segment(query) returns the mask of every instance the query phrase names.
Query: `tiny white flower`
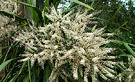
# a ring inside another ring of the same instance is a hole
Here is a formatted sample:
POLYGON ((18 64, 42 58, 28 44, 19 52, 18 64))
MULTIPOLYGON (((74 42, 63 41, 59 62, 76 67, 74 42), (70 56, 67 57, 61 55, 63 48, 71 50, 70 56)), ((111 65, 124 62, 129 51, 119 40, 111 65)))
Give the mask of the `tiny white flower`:
POLYGON ((38 58, 38 54, 34 54, 34 56, 33 56, 35 59, 38 58))
POLYGON ((85 59, 82 59, 80 62, 80 64, 85 65, 85 59))
POLYGON ((74 51, 70 50, 65 54, 69 55, 74 51))
POLYGON ((84 77, 84 81, 87 82, 88 82, 88 78, 86 77, 84 77))
POLYGON ((78 79, 78 76, 77 71, 74 71, 73 74, 74 79, 78 79))
POLYGON ((19 60, 19 62, 23 62, 29 60, 30 58, 28 56, 27 58, 19 60))
POLYGON ((54 53, 52 51, 50 56, 53 57, 54 55, 54 53))
POLYGON ((98 62, 99 58, 100 57, 95 57, 91 60, 94 62, 98 62))
POLYGON ((54 49, 57 49, 58 47, 58 45, 56 45, 55 44, 54 49))
POLYGON ((41 55, 45 54, 45 52, 43 51, 38 54, 41 55))
POLYGON ((115 76, 110 73, 109 73, 106 75, 112 78, 115 78, 115 76))
POLYGON ((94 66, 94 71, 98 72, 100 70, 98 68, 94 63, 93 68, 94 66))
POLYGON ((96 50, 94 49, 89 49, 90 52, 96 52, 96 50))
POLYGON ((4 4, 8 4, 10 3, 6 1, 5 3, 4 1, 4 4))
POLYGON ((20 41, 20 39, 18 38, 14 39, 17 41, 20 41))
POLYGON ((79 37, 78 36, 74 36, 74 39, 79 39, 79 37))
POLYGON ((134 59, 133 57, 132 62, 131 64, 133 68, 135 68, 135 58, 134 59))
POLYGON ((132 78, 132 74, 131 73, 128 77, 130 80, 132 78))
POLYGON ((80 48, 80 53, 81 53, 85 54, 85 50, 82 48, 80 48))

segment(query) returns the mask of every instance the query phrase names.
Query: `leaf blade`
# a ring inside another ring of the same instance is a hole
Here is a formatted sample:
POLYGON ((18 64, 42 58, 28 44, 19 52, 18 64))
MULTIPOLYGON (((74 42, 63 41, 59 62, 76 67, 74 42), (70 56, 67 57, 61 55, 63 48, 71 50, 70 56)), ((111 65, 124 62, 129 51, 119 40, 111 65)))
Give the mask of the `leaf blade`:
POLYGON ((77 0, 69 0, 71 1, 81 5, 93 10, 95 10, 90 6, 77 0))

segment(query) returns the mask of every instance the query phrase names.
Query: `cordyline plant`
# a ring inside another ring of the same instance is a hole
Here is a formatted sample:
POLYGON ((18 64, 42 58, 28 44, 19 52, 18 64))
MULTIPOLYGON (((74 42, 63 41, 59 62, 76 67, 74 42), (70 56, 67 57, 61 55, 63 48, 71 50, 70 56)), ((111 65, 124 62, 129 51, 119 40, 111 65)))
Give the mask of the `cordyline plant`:
POLYGON ((116 49, 114 48, 110 48, 100 47, 100 46, 113 41, 114 40, 109 40, 102 37, 109 35, 114 35, 111 33, 104 33, 105 27, 96 29, 97 21, 93 21, 91 20, 96 19, 92 17, 102 11, 92 13, 87 15, 88 9, 85 10, 85 12, 83 12, 80 8, 77 13, 73 13, 73 11, 71 11, 65 15, 63 17, 61 13, 57 13, 57 12, 54 7, 51 7, 50 12, 51 13, 45 13, 45 16, 52 21, 52 22, 48 24, 43 27, 35 27, 31 24, 29 29, 27 26, 26 29, 22 31, 14 37, 13 37, 15 41, 20 41, 21 45, 25 45, 25 54, 21 54, 27 58, 20 60, 21 61, 26 61, 30 59, 31 63, 31 66, 33 66, 34 62, 37 60, 40 66, 44 69, 44 65, 47 60, 51 61, 51 62, 53 66, 54 67, 48 80, 48 82, 51 82, 56 80, 58 76, 62 76, 58 73, 63 72, 64 75, 68 77, 69 75, 63 68, 64 65, 68 63, 70 66, 72 70, 70 70, 73 74, 73 79, 78 79, 79 74, 83 77, 85 82, 88 82, 88 75, 91 75, 92 79, 93 82, 99 80, 96 78, 98 74, 104 79, 107 80, 110 78, 115 79, 113 78, 117 78, 111 73, 115 71, 113 63, 114 64, 118 63, 116 62, 108 60, 111 59, 115 59, 118 57, 105 55, 106 54, 111 52, 116 49), (87 24, 92 25, 90 24, 95 24, 94 28, 89 28, 87 24), (91 29, 91 32, 87 32, 86 29, 91 29), (82 12, 84 13, 80 13, 81 12, 82 12))

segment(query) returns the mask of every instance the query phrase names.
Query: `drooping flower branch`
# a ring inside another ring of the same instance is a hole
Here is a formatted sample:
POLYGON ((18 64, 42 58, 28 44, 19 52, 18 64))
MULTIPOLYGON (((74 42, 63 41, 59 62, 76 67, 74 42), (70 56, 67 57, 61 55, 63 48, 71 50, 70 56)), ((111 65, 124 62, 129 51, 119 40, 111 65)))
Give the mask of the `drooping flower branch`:
POLYGON ((105 54, 112 52, 116 48, 111 48, 99 47, 102 45, 110 42, 114 40, 109 40, 102 37, 108 35, 114 35, 111 33, 104 33, 105 27, 97 29, 96 30, 97 21, 91 21, 95 18, 92 17, 102 11, 92 13, 87 15, 88 10, 87 8, 84 12, 79 9, 77 13, 72 13, 75 11, 71 11, 64 16, 63 17, 61 13, 57 13, 57 12, 54 7, 51 7, 50 12, 51 13, 45 13, 45 16, 53 22, 48 24, 43 27, 36 28, 36 27, 30 25, 30 27, 23 31, 13 39, 17 40, 15 41, 19 41, 25 46, 26 52, 26 53, 21 55, 26 56, 26 58, 19 61, 27 61, 29 58, 31 61, 31 66, 33 66, 34 62, 37 60, 44 70, 44 65, 48 59, 49 60, 50 60, 54 68, 48 81, 52 82, 53 81, 59 76, 59 71, 61 71, 67 75, 65 70, 61 68, 66 64, 69 63, 72 69, 71 71, 73 74, 74 79, 78 79, 78 69, 85 82, 88 82, 88 75, 91 75, 93 81, 96 81, 97 74, 98 74, 103 78, 106 80, 110 78, 115 78, 115 76, 110 72, 115 72, 113 63, 114 64, 118 63, 110 60, 110 59, 114 59, 118 57, 112 56, 106 56, 105 54), (89 25, 94 24, 96 25, 92 28, 88 27, 88 23, 89 25), (91 32, 86 31, 86 29, 91 29, 91 32), (83 12, 81 14, 80 11, 83 12), (84 73, 83 71, 82 69, 84 69, 84 73))

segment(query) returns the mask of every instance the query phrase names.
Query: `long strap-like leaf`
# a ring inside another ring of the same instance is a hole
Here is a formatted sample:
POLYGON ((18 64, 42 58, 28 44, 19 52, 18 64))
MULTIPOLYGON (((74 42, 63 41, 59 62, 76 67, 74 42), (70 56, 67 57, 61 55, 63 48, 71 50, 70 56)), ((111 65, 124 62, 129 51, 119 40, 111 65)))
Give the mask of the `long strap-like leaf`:
POLYGON ((0 65, 0 73, 4 67, 5 68, 6 65, 12 61, 18 59, 22 58, 20 57, 18 58, 16 58, 8 60, 4 62, 0 65))
POLYGON ((3 15, 8 16, 6 17, 14 18, 19 21, 24 22, 22 21, 27 21, 27 19, 23 18, 13 14, 8 13, 4 11, 0 11, 0 14, 3 15))
POLYGON ((132 50, 133 49, 129 47, 128 43, 124 43, 124 45, 127 49, 132 55, 134 58, 135 56, 135 52, 132 50))
POLYGON ((90 6, 77 0, 69 0, 71 1, 81 5, 93 10, 95 10, 90 6))

